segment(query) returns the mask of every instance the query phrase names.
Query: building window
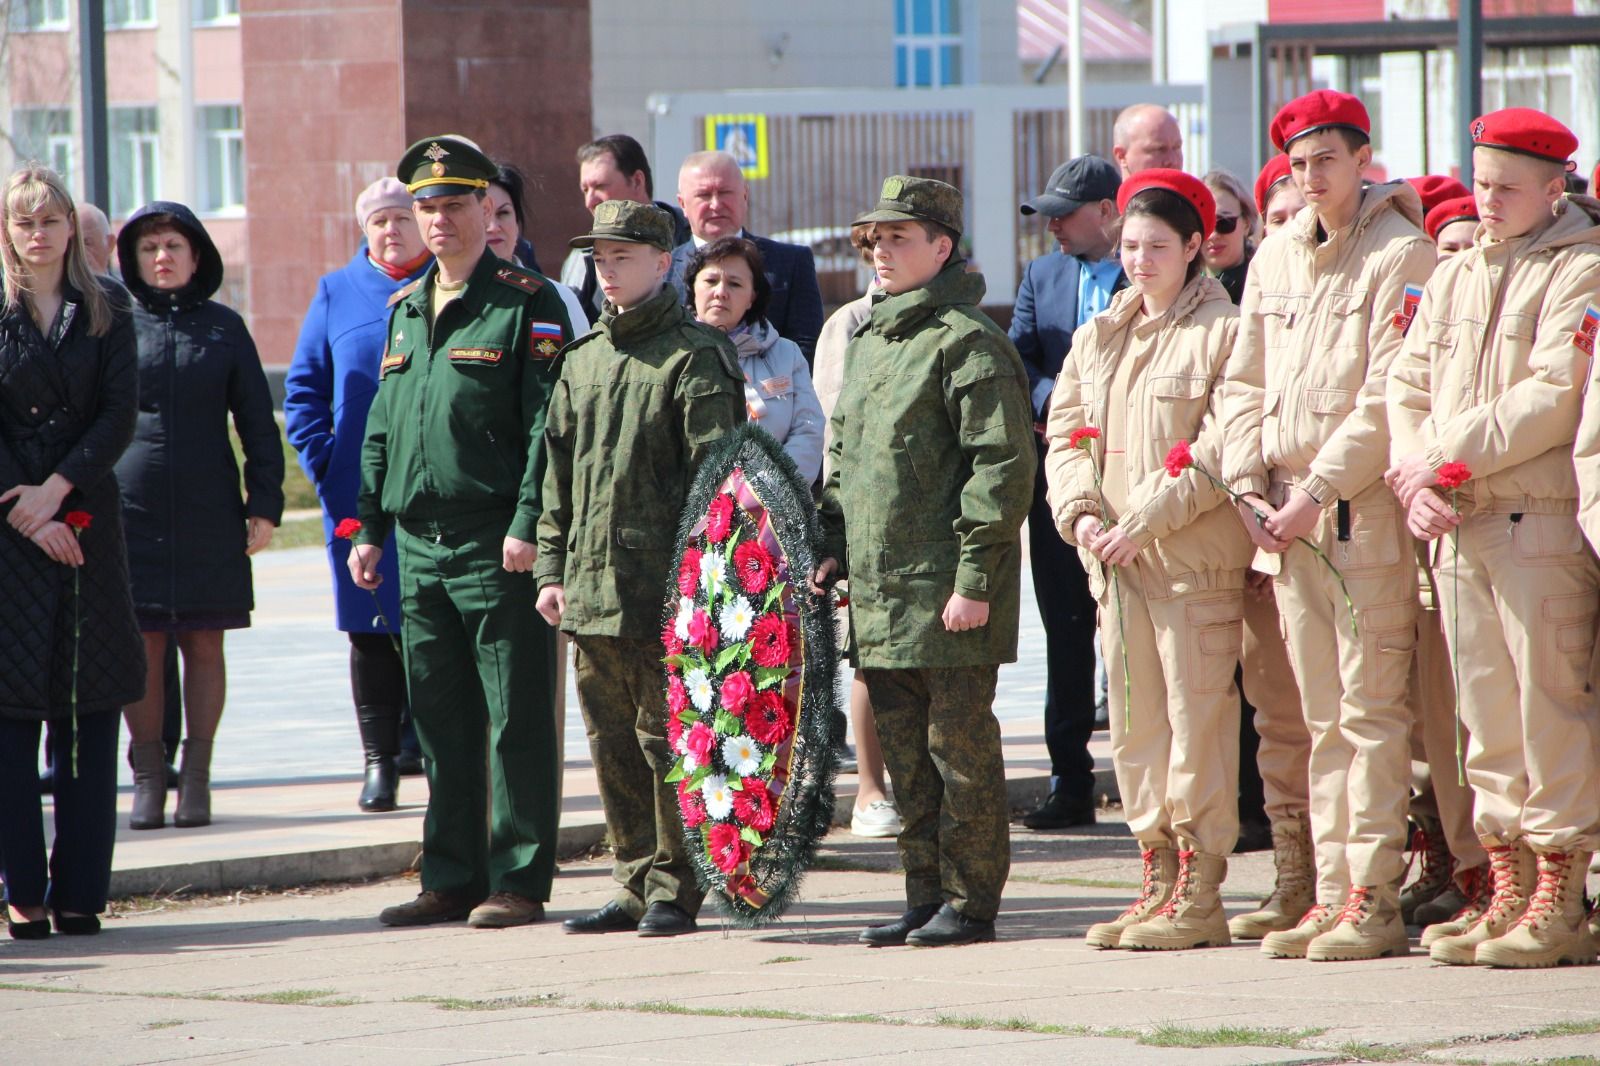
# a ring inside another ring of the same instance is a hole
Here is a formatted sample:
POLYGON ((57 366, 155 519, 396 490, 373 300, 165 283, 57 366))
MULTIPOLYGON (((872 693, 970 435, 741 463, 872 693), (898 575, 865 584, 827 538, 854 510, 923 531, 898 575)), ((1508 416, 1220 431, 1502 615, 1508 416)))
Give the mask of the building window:
POLYGON ((155 25, 155 0, 104 0, 105 23, 108 28, 120 28, 147 27, 155 25))
POLYGON ((895 78, 897 87, 937 87, 963 84, 962 63, 963 41, 961 34, 960 0, 895 0, 895 78))
POLYGON ((111 201, 109 213, 116 217, 124 217, 139 207, 157 198, 160 181, 160 153, 157 109, 153 107, 112 107, 107 113, 111 185, 111 201))
POLYGON ((202 208, 208 212, 238 211, 244 207, 244 170, 241 110, 239 106, 203 106, 198 109, 200 132, 203 143, 202 208))
POLYGON ((194 0, 194 20, 196 24, 224 24, 237 23, 239 16, 239 0, 194 0))
POLYGON ((69 0, 11 0, 9 11, 11 28, 18 30, 64 30, 69 28, 69 0))
POLYGON ((50 167, 71 187, 75 144, 72 132, 72 112, 64 108, 28 108, 12 111, 12 124, 14 147, 17 163, 36 160, 50 167))
POLYGON ((1512 107, 1527 107, 1543 111, 1569 126, 1574 126, 1573 101, 1574 62, 1572 48, 1485 48, 1482 86, 1485 112, 1512 107))

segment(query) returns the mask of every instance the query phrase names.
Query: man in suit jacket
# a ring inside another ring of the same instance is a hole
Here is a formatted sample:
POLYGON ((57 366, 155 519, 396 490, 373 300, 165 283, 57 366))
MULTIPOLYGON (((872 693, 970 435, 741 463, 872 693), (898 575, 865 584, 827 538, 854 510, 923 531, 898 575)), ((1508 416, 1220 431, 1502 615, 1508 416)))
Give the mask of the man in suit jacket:
POLYGON ((1020 206, 1022 215, 1041 214, 1060 247, 1026 266, 1008 332, 1028 372, 1041 466, 1028 523, 1031 574, 1046 636, 1047 674, 1045 716, 1046 741, 1052 764, 1051 791, 1042 805, 1022 819, 1028 829, 1055 829, 1093 823, 1093 760, 1087 746, 1095 725, 1096 688, 1094 638, 1097 611, 1080 558, 1060 537, 1045 497, 1043 425, 1054 384, 1069 350, 1074 330, 1107 306, 1113 293, 1128 284, 1114 251, 1119 228, 1116 198, 1121 179, 1116 165, 1088 154, 1058 166, 1043 192, 1020 206))
POLYGON ((748 211, 748 187, 736 159, 725 151, 696 152, 685 159, 679 172, 678 201, 687 217, 692 235, 673 251, 671 281, 686 296, 684 278, 689 257, 698 247, 724 236, 741 235, 754 242, 761 252, 771 292, 766 318, 780 335, 797 343, 810 366, 824 319, 823 306, 812 250, 751 234, 744 229, 748 211))

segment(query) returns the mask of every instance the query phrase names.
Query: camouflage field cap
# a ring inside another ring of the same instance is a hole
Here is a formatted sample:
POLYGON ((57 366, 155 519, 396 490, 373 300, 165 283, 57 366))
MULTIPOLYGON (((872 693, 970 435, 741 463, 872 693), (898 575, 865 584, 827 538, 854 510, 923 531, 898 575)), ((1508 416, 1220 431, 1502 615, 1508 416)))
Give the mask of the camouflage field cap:
POLYGON ((872 210, 856 219, 851 225, 898 221, 925 221, 941 224, 960 236, 964 229, 962 193, 952 185, 935 179, 894 174, 884 181, 878 202, 872 210))
POLYGON ((650 245, 670 253, 674 246, 675 222, 669 213, 651 204, 619 199, 603 201, 595 209, 591 233, 570 240, 570 247, 584 249, 591 248, 598 239, 650 245))

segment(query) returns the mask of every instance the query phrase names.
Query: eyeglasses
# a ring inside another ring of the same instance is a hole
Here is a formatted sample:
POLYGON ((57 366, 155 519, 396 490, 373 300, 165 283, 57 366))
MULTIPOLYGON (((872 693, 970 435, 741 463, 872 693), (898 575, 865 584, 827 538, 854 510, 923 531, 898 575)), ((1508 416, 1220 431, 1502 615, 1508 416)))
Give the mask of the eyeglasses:
POLYGON ((1218 214, 1215 220, 1215 232, 1220 235, 1232 234, 1238 227, 1241 219, 1237 216, 1223 215, 1218 214))

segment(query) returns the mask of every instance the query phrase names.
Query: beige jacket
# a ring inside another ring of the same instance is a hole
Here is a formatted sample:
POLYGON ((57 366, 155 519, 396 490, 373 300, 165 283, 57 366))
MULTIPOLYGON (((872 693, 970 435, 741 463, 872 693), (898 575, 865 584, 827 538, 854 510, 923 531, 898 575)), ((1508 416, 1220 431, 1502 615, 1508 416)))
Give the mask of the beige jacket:
POLYGON ((853 335, 871 315, 871 295, 878 290, 875 284, 863 296, 838 308, 824 323, 815 348, 812 369, 812 382, 822 407, 824 432, 822 479, 825 483, 830 468, 828 456, 831 439, 831 418, 844 384, 845 351, 853 335))
POLYGON ((1325 506, 1356 497, 1380 478, 1387 468, 1390 450, 1385 405, 1385 377, 1404 340, 1407 322, 1406 286, 1413 286, 1413 303, 1433 271, 1438 253, 1419 228, 1422 219, 1420 199, 1406 182, 1368 187, 1353 225, 1320 242, 1315 211, 1307 210, 1262 243, 1252 262, 1240 308, 1239 340, 1228 366, 1224 405, 1224 479, 1237 491, 1265 494, 1269 482, 1286 482, 1302 488, 1325 506))
MULTIPOLYGON (((1473 246, 1444 262, 1427 288, 1403 352, 1390 373, 1388 397, 1395 460, 1422 453, 1434 468, 1451 461, 1465 463, 1474 475, 1463 491, 1474 511, 1572 513, 1583 489, 1574 467, 1574 445, 1590 367, 1594 333, 1581 334, 1590 311, 1600 307, 1600 200, 1572 196, 1558 205, 1554 221, 1532 238, 1492 244, 1480 229, 1473 246)), ((1591 501, 1600 488, 1591 467, 1585 497, 1591 501)))
MULTIPOLYGON (((1175 591, 1240 586, 1253 552, 1248 536, 1226 503, 1228 496, 1194 468, 1173 479, 1163 465, 1170 448, 1188 440, 1197 463, 1214 474, 1220 469, 1222 370, 1235 344, 1238 316, 1223 286, 1213 278, 1199 277, 1187 284, 1168 313, 1155 320, 1142 319, 1140 294, 1130 289, 1117 293, 1108 309, 1078 329, 1051 398, 1047 428, 1047 498, 1059 532, 1069 544, 1076 544, 1073 527, 1081 515, 1102 510, 1094 473, 1104 465, 1103 439, 1090 454, 1068 444, 1073 430, 1087 426, 1102 427, 1117 357, 1134 360, 1123 413, 1128 501, 1126 513, 1111 515, 1142 551, 1164 569, 1175 591)), ((1097 576, 1101 565, 1079 545, 1087 570, 1097 576)))
POLYGON ((1585 396, 1574 448, 1574 462, 1579 492, 1579 522, 1592 548, 1600 553, 1600 360, 1590 360, 1591 373, 1585 396))

